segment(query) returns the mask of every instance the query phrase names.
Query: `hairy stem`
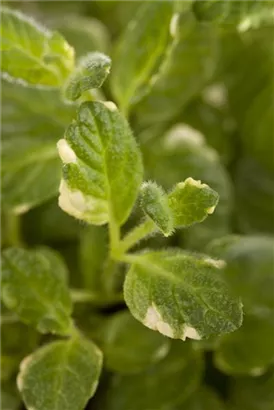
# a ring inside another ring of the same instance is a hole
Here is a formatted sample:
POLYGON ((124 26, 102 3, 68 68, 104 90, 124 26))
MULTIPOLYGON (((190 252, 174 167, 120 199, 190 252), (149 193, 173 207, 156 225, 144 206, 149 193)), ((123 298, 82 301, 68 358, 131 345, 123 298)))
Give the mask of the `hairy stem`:
POLYGON ((120 243, 118 259, 119 259, 119 255, 121 256, 131 248, 136 245, 139 241, 143 239, 147 236, 152 233, 156 230, 155 225, 152 220, 146 219, 146 220, 127 234, 120 243))

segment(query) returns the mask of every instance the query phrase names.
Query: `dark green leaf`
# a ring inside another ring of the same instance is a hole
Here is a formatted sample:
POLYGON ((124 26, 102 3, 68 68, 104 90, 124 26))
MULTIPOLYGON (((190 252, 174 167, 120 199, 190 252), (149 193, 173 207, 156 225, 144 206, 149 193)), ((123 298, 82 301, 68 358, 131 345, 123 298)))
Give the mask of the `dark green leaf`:
POLYGON ((131 316, 130 312, 124 311, 116 314, 109 319, 105 326, 103 337, 103 344, 102 348, 106 367, 112 371, 124 373, 135 373, 144 370, 154 363, 163 359, 169 351, 170 343, 168 339, 146 328, 131 316))

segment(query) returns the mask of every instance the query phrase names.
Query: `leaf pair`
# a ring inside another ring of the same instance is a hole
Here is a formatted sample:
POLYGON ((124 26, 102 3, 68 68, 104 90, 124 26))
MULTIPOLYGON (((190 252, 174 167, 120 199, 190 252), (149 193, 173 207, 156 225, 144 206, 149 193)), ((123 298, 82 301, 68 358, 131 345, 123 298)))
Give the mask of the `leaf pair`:
POLYGON ((188 177, 183 183, 178 183, 172 192, 166 195, 163 190, 154 183, 144 183, 141 189, 141 203, 144 211, 153 221, 165 236, 169 236, 176 227, 187 227, 195 223, 203 221, 208 215, 213 213, 219 199, 218 194, 207 185, 188 177))

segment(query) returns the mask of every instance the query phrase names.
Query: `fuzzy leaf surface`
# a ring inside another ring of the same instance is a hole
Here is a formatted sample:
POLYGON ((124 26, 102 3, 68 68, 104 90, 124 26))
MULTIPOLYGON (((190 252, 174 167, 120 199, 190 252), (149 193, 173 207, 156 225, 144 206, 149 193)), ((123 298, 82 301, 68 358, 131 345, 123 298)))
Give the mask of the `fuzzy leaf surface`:
POLYGON ((124 223, 128 217, 135 201, 142 178, 143 170, 141 154, 127 122, 112 103, 88 102, 82 104, 78 111, 77 119, 70 125, 65 134, 65 139, 58 141, 58 147, 60 156, 63 162, 63 177, 60 187, 59 205, 64 211, 77 218, 96 225, 101 225, 113 220, 120 225, 124 223))
POLYGON ((1 46, 1 68, 4 75, 11 78, 21 80, 27 84, 39 86, 60 87, 74 66, 74 51, 60 34, 56 32, 50 32, 38 24, 32 19, 19 12, 3 7, 1 10, 1 35, 2 39, 1 46))
POLYGON ((66 98, 73 101, 79 98, 85 91, 96 88, 100 88, 109 74, 111 63, 110 57, 98 52, 94 52, 88 54, 80 59, 77 67, 68 80, 68 82, 65 88, 65 94, 66 98))
POLYGON ((62 335, 66 335, 70 332, 71 322, 70 315, 72 311, 72 305, 65 277, 65 268, 62 259, 54 252, 50 255, 51 250, 27 250, 19 248, 8 248, 3 251, 2 258, 2 300, 6 306, 17 314, 23 322, 34 325, 42 333, 46 333, 50 332, 62 335))
POLYGON ((26 358, 21 362, 20 371, 17 379, 17 383, 19 390, 28 409, 45 410, 82 410, 85 406, 87 402, 94 394, 97 387, 102 365, 102 355, 100 350, 91 342, 78 337, 70 340, 54 342, 42 347, 26 358))
POLYGON ((134 317, 148 327, 170 337, 184 340, 188 337, 194 339, 200 339, 236 330, 242 324, 242 307, 240 301, 232 296, 220 269, 223 265, 223 261, 214 260, 204 255, 192 254, 176 250, 166 250, 168 251, 149 252, 133 256, 132 265, 126 277, 124 288, 125 301, 134 317))

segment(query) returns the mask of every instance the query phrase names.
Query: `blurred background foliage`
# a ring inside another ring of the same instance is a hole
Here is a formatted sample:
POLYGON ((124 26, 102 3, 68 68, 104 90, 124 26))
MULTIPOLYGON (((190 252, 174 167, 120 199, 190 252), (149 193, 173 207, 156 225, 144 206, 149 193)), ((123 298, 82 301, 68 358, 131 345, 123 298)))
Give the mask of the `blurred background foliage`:
MULTIPOLYGON (((243 327, 237 332, 212 341, 178 345, 142 327, 120 310, 123 305, 101 309, 82 305, 76 306, 75 316, 86 333, 96 339, 106 355, 106 369, 98 392, 88 408, 110 410, 144 410, 143 391, 150 386, 151 407, 163 410, 274 410, 274 359, 273 284, 274 180, 274 20, 247 30, 240 30, 228 22, 218 25, 211 22, 199 23, 191 10, 181 18, 180 41, 171 52, 170 63, 161 82, 143 85, 145 91, 130 107, 129 120, 142 151, 145 165, 146 179, 154 179, 168 190, 177 182, 190 176, 207 183, 219 193, 220 201, 215 213, 202 224, 178 232, 171 239, 149 238, 145 244, 152 247, 178 246, 204 252, 229 260, 227 275, 232 287, 243 297, 246 317, 243 327), (169 405, 170 398, 179 391, 181 405, 169 405), (134 349, 146 352, 141 358, 134 353, 134 349), (172 366, 179 356, 181 360, 175 371, 172 366), (168 391, 163 386, 175 383, 168 391), (204 372, 202 355, 207 363, 204 372), (127 374, 133 367, 135 374, 127 374)), ((77 288, 85 287, 99 296, 103 290, 100 275, 107 250, 107 230, 100 227, 88 227, 65 214, 58 208, 57 199, 61 168, 55 145, 74 116, 75 106, 62 101, 58 92, 26 88, 2 82, 2 247, 23 243, 33 246, 44 244, 61 252, 70 270, 70 284, 77 288)), ((76 51, 77 58, 94 49, 110 55, 114 69, 121 63, 127 70, 127 61, 117 61, 116 45, 129 22, 143 2, 97 1, 3 1, 7 6, 19 9, 51 28, 60 31, 76 51)), ((21 408, 13 384, 20 360, 42 342, 34 330, 19 323, 2 308, 2 410, 21 408)), ((88 97, 117 101, 111 74, 99 95, 94 93, 88 97)), ((136 207, 124 230, 141 218, 140 210, 136 207)), ((116 274, 122 281, 124 270, 118 266, 116 274)))

